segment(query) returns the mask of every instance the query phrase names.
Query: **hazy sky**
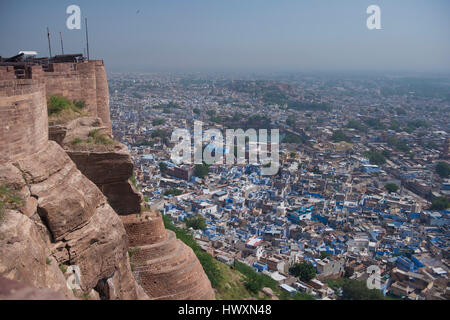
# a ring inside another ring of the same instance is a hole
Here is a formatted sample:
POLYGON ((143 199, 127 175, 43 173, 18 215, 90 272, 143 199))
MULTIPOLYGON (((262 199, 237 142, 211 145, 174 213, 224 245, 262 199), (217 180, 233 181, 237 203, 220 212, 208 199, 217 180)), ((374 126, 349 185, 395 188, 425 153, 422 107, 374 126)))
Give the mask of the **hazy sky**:
POLYGON ((81 30, 67 30, 66 25, 66 7, 72 3, 81 6, 82 19, 88 17, 91 58, 103 58, 109 70, 126 71, 297 71, 429 71, 450 73, 450 1, 444 0, 141 0, 92 0, 88 1, 42 0, 0 0, 0 56, 11 56, 22 50, 35 50, 42 56, 48 56, 46 26, 52 31, 52 52, 60 55, 59 32, 63 32, 65 53, 82 53, 85 45, 84 36, 84 24, 81 30), (381 30, 368 30, 366 26, 366 8, 373 4, 381 6, 381 30))

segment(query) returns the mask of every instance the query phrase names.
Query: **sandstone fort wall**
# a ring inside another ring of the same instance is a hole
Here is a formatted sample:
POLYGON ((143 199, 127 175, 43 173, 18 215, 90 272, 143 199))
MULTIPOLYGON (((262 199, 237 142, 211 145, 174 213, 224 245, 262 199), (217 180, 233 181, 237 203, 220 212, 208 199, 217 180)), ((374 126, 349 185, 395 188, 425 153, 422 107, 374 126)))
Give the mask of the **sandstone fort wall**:
MULTIPOLYGON (((88 112, 93 116, 101 118, 105 126, 111 128, 110 112, 109 107, 109 95, 107 79, 105 68, 102 60, 91 60, 83 62, 73 63, 64 62, 62 63, 50 63, 45 72, 42 66, 38 65, 27 66, 23 77, 45 83, 46 90, 46 96, 57 95, 63 96, 71 100, 77 100, 84 101, 88 112)), ((2 66, 0 69, 0 80, 14 80, 16 77, 14 67, 10 66, 2 66)))
POLYGON ((8 161, 13 161, 34 153, 45 148, 48 138, 48 122, 47 107, 45 91, 45 85, 39 81, 24 79, 26 80, 0 81, 0 163, 4 163, 8 161))

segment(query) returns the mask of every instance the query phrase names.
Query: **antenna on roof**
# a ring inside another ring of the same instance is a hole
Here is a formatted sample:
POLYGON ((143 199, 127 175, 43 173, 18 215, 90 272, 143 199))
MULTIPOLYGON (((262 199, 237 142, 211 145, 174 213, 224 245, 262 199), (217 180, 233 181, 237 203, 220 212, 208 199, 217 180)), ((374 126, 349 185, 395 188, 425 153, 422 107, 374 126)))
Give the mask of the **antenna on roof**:
POLYGON ((63 42, 62 33, 60 32, 59 31, 61 44, 62 55, 64 55, 64 51, 63 42))
POLYGON ((89 53, 89 47, 88 32, 88 22, 87 18, 85 18, 86 32, 86 45, 87 55, 88 61, 90 56, 89 53))
POLYGON ((48 39, 49 53, 51 59, 52 56, 51 48, 50 35, 49 28, 47 26, 47 35, 48 39))

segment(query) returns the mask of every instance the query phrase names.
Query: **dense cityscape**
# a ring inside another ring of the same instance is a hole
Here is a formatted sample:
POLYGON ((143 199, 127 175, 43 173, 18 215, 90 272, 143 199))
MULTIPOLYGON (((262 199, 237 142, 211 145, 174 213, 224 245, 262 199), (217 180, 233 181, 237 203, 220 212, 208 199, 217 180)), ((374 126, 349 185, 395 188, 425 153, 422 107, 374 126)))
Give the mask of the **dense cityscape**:
MULTIPOLYGON (((199 246, 217 260, 232 267, 239 263, 249 266, 256 272, 270 276, 284 293, 292 296, 300 293, 316 299, 333 300, 342 298, 346 279, 370 283, 375 276, 383 296, 394 299, 423 300, 448 299, 450 186, 449 143, 450 81, 445 77, 385 76, 294 74, 249 75, 203 74, 162 74, 113 73, 108 76, 114 138, 129 147, 135 165, 133 183, 142 191, 147 207, 160 211, 178 228, 189 230, 199 246), (204 128, 231 129, 280 129, 280 160, 278 173, 273 176, 261 176, 261 163, 234 165, 181 164, 171 159, 172 133, 177 128, 193 129, 195 120, 202 121, 204 128)), ((263 288, 264 295, 275 298, 271 289, 263 288)))

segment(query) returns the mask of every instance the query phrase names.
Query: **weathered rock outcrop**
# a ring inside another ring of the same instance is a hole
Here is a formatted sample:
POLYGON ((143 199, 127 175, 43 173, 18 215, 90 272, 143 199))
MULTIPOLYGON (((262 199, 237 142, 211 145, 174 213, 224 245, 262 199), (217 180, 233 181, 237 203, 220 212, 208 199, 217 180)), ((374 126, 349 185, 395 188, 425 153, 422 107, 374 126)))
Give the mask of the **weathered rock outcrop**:
POLYGON ((130 242, 131 261, 133 266, 133 274, 150 298, 158 300, 211 300, 216 298, 210 283, 199 261, 192 250, 182 242, 176 238, 173 232, 165 229, 162 220, 161 214, 157 212, 146 212, 139 215, 130 215, 122 217, 130 242))
POLYGON ((14 69, 0 69, 0 186, 14 193, 14 199, 8 205, 0 204, 0 277, 4 277, 38 289, 50 289, 69 298, 79 297, 97 299, 214 299, 214 291, 199 261, 192 250, 164 228, 161 216, 157 213, 141 213, 142 195, 128 182, 133 172, 133 163, 126 147, 118 143, 111 143, 102 136, 97 138, 106 144, 87 142, 100 131, 111 138, 106 75, 101 62, 83 62, 78 64, 54 64, 45 74, 40 66, 30 65, 28 75, 33 75, 33 79, 13 80, 14 69), (50 94, 60 94, 68 98, 86 100, 90 113, 101 118, 79 118, 65 125, 48 127, 46 97, 50 94), (67 285, 73 276, 67 269, 78 269, 79 286, 71 291, 67 285), (132 247, 134 274, 131 270, 128 247, 128 241, 132 247), (84 140, 82 149, 74 146, 84 140))
POLYGON ((66 297, 60 293, 51 290, 45 289, 38 289, 33 287, 27 286, 20 282, 0 277, 0 300, 66 300, 66 297))
POLYGON ((76 164, 79 170, 88 178, 95 183, 107 198, 110 205, 120 215, 139 213, 141 209, 141 204, 143 200, 142 196, 128 180, 133 174, 133 169, 134 165, 127 147, 117 142, 111 148, 102 148, 99 146, 85 150, 80 150, 74 147, 71 142, 75 139, 88 140, 90 131, 99 130, 108 135, 106 128, 102 126, 102 122, 100 118, 84 117, 75 120, 65 125, 50 126, 50 139, 58 142, 65 150, 70 157, 76 164))
POLYGON ((108 199, 108 201, 118 214, 122 215, 130 245, 130 252, 133 252, 132 264, 134 268, 134 276, 145 292, 152 299, 214 299, 215 295, 210 283, 199 261, 191 249, 175 237, 174 233, 165 229, 161 217, 158 213, 149 212, 141 213, 142 195, 128 182, 133 172, 133 165, 128 149, 124 145, 117 143, 109 150, 96 150, 96 146, 84 146, 85 150, 79 150, 71 143, 74 139, 87 140, 91 131, 102 128, 101 119, 84 117, 73 121, 63 126, 50 127, 50 137, 58 140, 67 153, 76 164, 79 170, 98 186, 108 199), (58 133, 52 136, 52 132, 58 133))
POLYGON ((22 192, 26 206, 22 213, 15 211, 7 211, 0 227, 0 249, 1 255, 0 274, 40 288, 49 288, 59 291, 66 289, 66 280, 57 265, 78 266, 80 271, 80 284, 82 293, 86 294, 103 282, 108 286, 108 295, 101 291, 99 295, 114 299, 137 299, 136 286, 129 265, 127 239, 121 220, 107 202, 100 190, 80 172, 64 151, 54 142, 49 142, 47 148, 30 156, 13 163, 3 166, 0 172, 0 182, 22 192))

